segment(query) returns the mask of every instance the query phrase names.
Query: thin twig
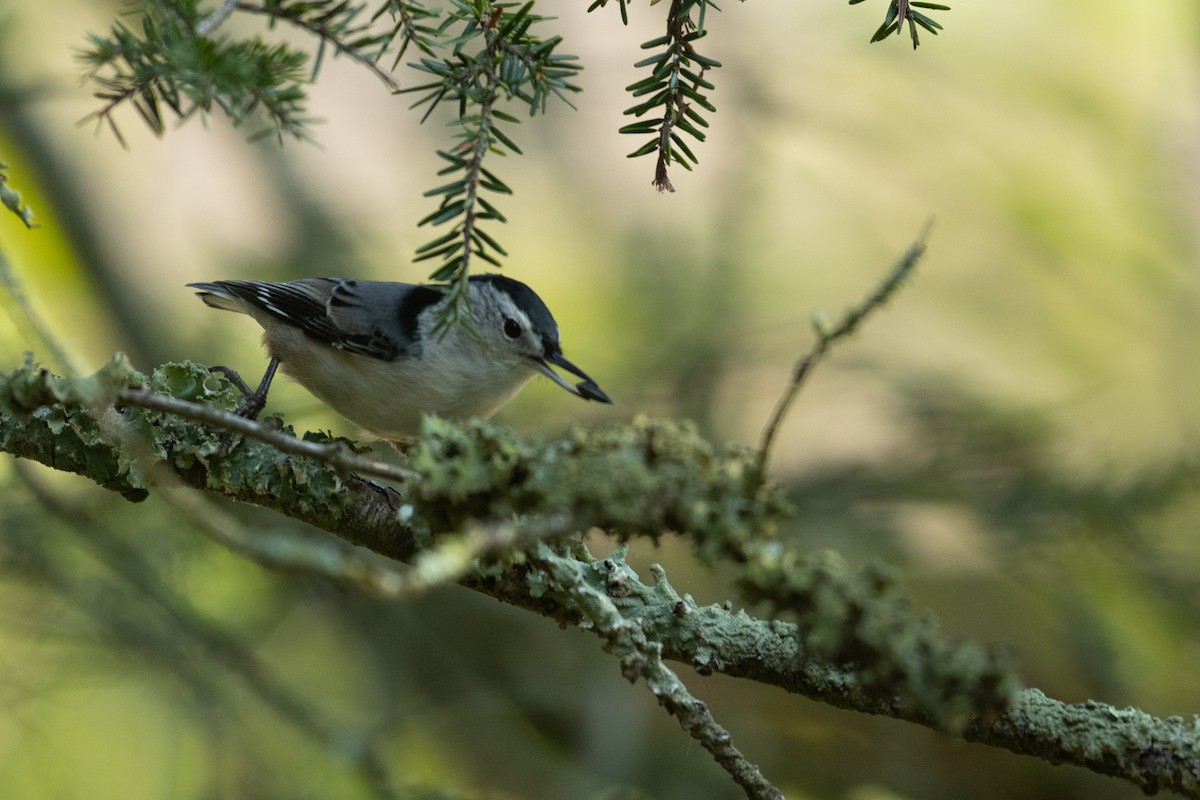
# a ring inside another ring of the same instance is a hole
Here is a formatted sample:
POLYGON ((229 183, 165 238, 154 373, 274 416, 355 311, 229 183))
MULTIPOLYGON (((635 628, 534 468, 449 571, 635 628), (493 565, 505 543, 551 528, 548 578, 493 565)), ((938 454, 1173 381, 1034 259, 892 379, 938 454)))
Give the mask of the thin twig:
POLYGON ((460 533, 442 538, 415 555, 410 565, 378 558, 368 558, 331 540, 309 541, 288 533, 274 533, 259 529, 249 533, 240 521, 190 490, 158 494, 187 517, 209 538, 265 567, 279 571, 299 572, 350 586, 373 596, 389 600, 408 598, 460 580, 474 568, 479 558, 513 549, 522 544, 559 535, 574 529, 570 516, 565 514, 522 520, 520 525, 511 520, 494 523, 473 525, 460 533))
POLYGON ((852 334, 867 316, 885 303, 909 276, 926 249, 926 240, 932 226, 932 218, 925 225, 917 238, 871 295, 858 305, 847 310, 838 325, 831 329, 817 321, 813 321, 817 339, 810 351, 795 364, 790 381, 774 410, 764 430, 759 449, 757 469, 759 486, 764 483, 771 450, 782 422, 811 371, 835 342, 852 334))
POLYGON ((221 410, 142 389, 131 389, 124 390, 119 399, 122 403, 180 416, 260 440, 282 451, 323 461, 343 470, 403 482, 418 479, 417 473, 380 461, 357 455, 340 442, 320 443, 299 439, 284 432, 267 429, 256 422, 221 410))
MULTIPOLYGON (((591 585, 583 576, 580 561, 556 556, 543 556, 534 560, 553 576, 567 595, 566 604, 576 608, 606 642, 605 649, 620 660, 623 675, 632 682, 641 678, 665 710, 676 718, 682 728, 702 745, 743 790, 749 800, 784 800, 784 795, 764 777, 758 767, 747 760, 733 743, 731 734, 716 721, 705 703, 693 696, 676 673, 663 662, 661 643, 652 639, 638 621, 625 617, 609 594, 591 585)), ((618 595, 625 583, 636 578, 619 560, 610 558, 602 563, 609 572, 607 583, 618 595)))
POLYGON ((687 104, 682 100, 682 95, 678 88, 678 84, 682 79, 680 75, 682 67, 683 49, 686 33, 683 17, 681 0, 673 0, 667 15, 667 36, 671 42, 671 83, 676 87, 664 103, 664 115, 660 125, 658 149, 655 174, 652 184, 659 192, 664 191, 674 193, 675 189, 668 176, 670 161, 671 136, 677 115, 681 117, 687 104))
POLYGON ((0 284, 8 293, 19 314, 12 314, 13 321, 28 328, 33 334, 50 353, 53 358, 68 376, 78 376, 78 369, 66 348, 59 340, 51 328, 34 308, 4 251, 0 250, 0 284))
POLYGON ((470 148, 471 155, 466 171, 466 194, 461 235, 462 244, 461 261, 459 269, 458 292, 465 294, 470 273, 470 264, 478 221, 479 193, 484 161, 491 151, 494 105, 497 99, 496 72, 500 67, 497 55, 497 43, 493 25, 483 24, 481 19, 481 27, 488 64, 496 71, 485 71, 479 75, 478 80, 483 90, 479 104, 478 121, 478 134, 470 148))
POLYGON ((391 75, 377 64, 376 60, 360 53, 357 49, 347 46, 328 30, 319 26, 309 24, 302 18, 296 15, 282 14, 278 10, 254 3, 233 0, 225 5, 232 5, 238 10, 256 14, 260 14, 288 22, 333 46, 338 53, 345 55, 370 71, 393 93, 400 92, 400 86, 391 75))
MULTIPOLYGON (((479 125, 478 134, 470 149, 471 155, 466 172, 466 194, 461 235, 462 246, 461 261, 457 290, 465 295, 470 275, 470 264, 476 231, 478 224, 479 192, 484 160, 491 150, 493 115, 493 104, 495 100, 495 94, 489 79, 489 90, 485 92, 479 104, 479 125)), ((484 33, 490 43, 490 35, 484 33)), ((480 79, 487 78, 486 74, 480 79)))
POLYGON ((197 35, 202 36, 207 36, 211 33, 225 21, 239 5, 238 0, 225 0, 222 6, 201 20, 197 25, 195 30, 197 35))
POLYGON ((904 23, 910 20, 910 15, 909 0, 896 0, 897 20, 897 35, 901 33, 904 23))
POLYGON ((162 491, 156 495, 190 520, 208 538, 264 567, 278 571, 308 574, 354 587, 375 596, 394 599, 414 592, 405 590, 411 582, 405 579, 412 568, 379 559, 369 559, 330 540, 309 540, 288 532, 258 529, 249 531, 241 520, 223 510, 207 498, 192 491, 162 491))

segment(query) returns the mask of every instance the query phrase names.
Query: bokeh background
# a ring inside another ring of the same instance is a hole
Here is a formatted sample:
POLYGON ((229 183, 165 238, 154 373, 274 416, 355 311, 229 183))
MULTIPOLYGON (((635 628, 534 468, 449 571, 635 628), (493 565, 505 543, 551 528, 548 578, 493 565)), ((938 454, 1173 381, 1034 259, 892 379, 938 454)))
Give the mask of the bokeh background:
MULTIPOLYGON (((588 15, 582 2, 544 8, 586 67, 575 112, 562 106, 516 131, 526 154, 491 165, 515 190, 500 237, 511 254, 505 272, 533 285, 556 313, 567 350, 617 401, 610 409, 581 403, 538 379, 498 419, 532 435, 650 415, 692 418, 714 442, 755 442, 795 359, 809 346, 812 311, 835 316, 869 290, 932 215, 937 223, 915 281, 815 373, 783 430, 774 470, 798 509, 783 535, 801 549, 837 548, 853 563, 893 563, 918 606, 930 608, 953 634, 1010 646, 1025 682, 1069 702, 1092 698, 1164 715, 1200 711, 1200 459, 1200 7, 1193 0, 956 2, 915 54, 904 37, 868 46, 885 4, 754 2, 709 14, 708 54, 721 60, 710 136, 695 174, 674 170, 675 195, 652 191, 652 160, 624 158, 640 141, 617 135, 641 42, 656 35, 662 8, 638 5, 624 29, 614 8, 588 15)), ((406 602, 384 602, 316 579, 270 572, 215 545, 177 506, 184 501, 217 526, 231 514, 265 536, 294 528, 274 515, 158 495, 135 507, 81 480, 1 458, 0 479, 0 795, 17 798, 369 798, 352 754, 368 740, 410 796, 512 798, 738 798, 740 792, 640 687, 628 685, 595 640, 451 586, 406 602)), ((0 244, 39 312, 81 366, 92 370, 122 349, 142 368, 177 358, 232 365, 254 375, 263 363, 253 322, 204 308, 183 285, 195 280, 339 274, 412 281, 428 272, 409 257, 431 234, 414 225, 430 208, 440 121, 425 124, 361 68, 333 59, 311 94, 320 145, 249 143, 223 119, 192 120, 156 140, 131 110, 118 117, 130 147, 78 121, 96 108, 73 53, 129 6, 116 2, 0 0, 0 155, 43 226, 28 233, 11 214, 0 215, 0 244)), ((797 696, 679 668, 748 755, 793 798, 1135 798, 1138 790, 1116 781, 949 739, 907 724, 829 709, 797 696)), ((663 563, 677 588, 707 603, 733 598, 724 575, 697 567, 681 545, 635 552, 635 564, 663 563)), ((355 432, 300 390, 280 382, 271 403, 299 428, 355 432)), ((0 363, 10 369, 37 343, 16 317, 0 314, 0 363)))

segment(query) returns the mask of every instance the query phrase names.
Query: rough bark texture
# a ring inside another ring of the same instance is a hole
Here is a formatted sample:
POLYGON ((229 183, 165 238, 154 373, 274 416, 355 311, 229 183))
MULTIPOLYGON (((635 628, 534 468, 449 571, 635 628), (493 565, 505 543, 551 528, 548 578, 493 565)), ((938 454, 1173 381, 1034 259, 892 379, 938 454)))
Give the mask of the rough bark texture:
MULTIPOLYGON (((533 501, 530 486, 554 477, 520 474, 531 462, 519 457, 520 442, 485 453, 439 452, 441 477, 387 489, 326 463, 282 452, 268 444, 217 430, 171 415, 123 405, 122 398, 148 383, 118 358, 94 377, 72 381, 55 378, 31 363, 0 377, 0 450, 86 477, 135 501, 159 484, 179 484, 278 511, 398 561, 409 562, 432 541, 429 525, 410 521, 435 519, 448 526, 512 515, 533 501)), ((765 683, 839 707, 946 729, 945 720, 865 681, 851 666, 830 663, 805 650, 805 638, 794 623, 753 618, 726 605, 699 606, 673 589, 660 568, 646 584, 624 564, 620 553, 600 561, 562 547, 543 531, 518 562, 500 561, 460 579, 462 584, 509 604, 599 633, 631 679, 643 678, 668 709, 689 711, 681 721, 747 788, 761 777, 690 697, 657 657, 691 665, 701 676, 717 672, 765 683)), ((1097 702, 1068 705, 1029 688, 1013 692, 1006 708, 972 716, 950 731, 965 739, 1125 779, 1150 794, 1163 789, 1200 799, 1200 718, 1156 718, 1135 709, 1119 709, 1097 702)), ((632 528, 640 524, 625 511, 607 512, 596 498, 606 494, 649 515, 656 527, 710 520, 731 536, 740 514, 752 520, 756 510, 710 507, 721 491, 708 487, 702 504, 692 477, 679 473, 663 483, 648 483, 647 470, 678 471, 685 459, 717 456, 687 450, 694 442, 645 425, 629 433, 622 450, 613 435, 581 439, 552 453, 555 475, 571 476, 584 461, 598 468, 584 478, 611 482, 602 492, 573 497, 569 478, 550 501, 565 512, 549 527, 562 534, 593 524, 632 528), (637 491, 649 491, 646 504, 637 503, 637 491)), ((155 376, 155 389, 229 408, 233 398, 209 389, 186 366, 155 376)), ((442 450, 473 447, 470 443, 443 440, 442 450)), ((734 461, 709 464, 719 473, 734 471, 734 461)), ((700 551, 710 539, 696 538, 700 551)))

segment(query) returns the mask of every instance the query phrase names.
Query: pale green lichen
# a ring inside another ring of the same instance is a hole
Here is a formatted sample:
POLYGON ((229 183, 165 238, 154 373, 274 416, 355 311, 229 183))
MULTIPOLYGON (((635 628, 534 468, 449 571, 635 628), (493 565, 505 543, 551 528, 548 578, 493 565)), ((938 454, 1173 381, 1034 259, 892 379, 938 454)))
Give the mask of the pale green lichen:
POLYGON ((0 376, 0 410, 19 415, 28 413, 38 408, 56 403, 93 408, 111 405, 121 392, 132 386, 140 386, 144 378, 132 366, 123 353, 117 353, 112 360, 92 376, 67 378, 52 374, 34 361, 32 354, 26 352, 23 365, 15 370, 0 376))
POLYGON ((943 635, 931 614, 918 614, 897 587, 891 572, 879 565, 853 570, 834 552, 800 555, 771 544, 747 548, 747 558, 739 578, 739 586, 750 599, 769 602, 782 612, 789 612, 797 618, 801 648, 818 657, 853 669, 866 689, 892 693, 920 713, 929 715, 941 729, 959 731, 972 717, 1002 712, 1020 689, 1006 651, 969 642, 956 642, 943 635))
MULTIPOLYGON (((966 738, 1126 778, 1150 793, 1165 788, 1200 798, 1200 719, 1157 718, 1133 709, 1116 709, 1099 703, 1065 704, 1030 689, 1018 690, 1003 655, 989 648, 952 642, 941 635, 931 618, 914 613, 885 569, 852 569, 832 554, 801 556, 770 540, 769 535, 783 507, 776 489, 759 490, 752 456, 745 450, 714 451, 690 426, 641 420, 627 427, 574 431, 562 441, 525 440, 496 425, 430 420, 411 457, 422 476, 394 492, 345 476, 329 463, 281 453, 273 446, 165 413, 120 404, 121 396, 148 381, 119 356, 93 377, 58 379, 31 361, 0 377, 0 449, 84 475, 135 500, 170 466, 176 480, 296 516, 391 557, 411 561, 429 541, 426 532, 485 532, 492 525, 532 531, 543 543, 517 537, 464 583, 571 625, 590 626, 606 638, 628 675, 644 677, 660 697, 671 687, 659 655, 691 664, 700 675, 717 672, 771 683, 841 707, 906 719, 956 732, 966 738), (674 591, 659 568, 646 586, 625 563, 622 549, 603 559, 592 559, 569 533, 595 523, 626 537, 656 537, 669 530, 687 535, 706 559, 726 557, 735 564, 744 593, 796 618, 797 623, 752 618, 727 604, 702 606, 674 591)), ((228 411, 235 408, 240 395, 200 364, 180 363, 161 366, 148 380, 153 390, 228 411)), ((449 580, 463 568, 463 555, 452 540, 442 540, 419 583, 449 580)), ((720 752, 723 735, 695 716, 701 741, 720 752)), ((279 418, 267 416, 261 424, 279 430, 279 418)))
POLYGON ((0 411, 21 424, 0 425, 0 448, 21 456, 47 461, 58 468, 89 476, 101 485, 119 492, 132 501, 146 497, 146 478, 133 468, 132 462, 113 450, 111 433, 104 428, 121 425, 111 409, 112 402, 127 385, 139 385, 142 378, 120 353, 95 375, 79 378, 61 378, 41 368, 28 353, 22 366, 0 376, 0 411))
POLYGON ((5 173, 8 165, 0 161, 0 203, 8 209, 22 221, 27 228, 35 228, 40 226, 34 221, 34 212, 24 201, 20 192, 12 188, 8 183, 8 177, 5 173))
MULTIPOLYGON (((970 716, 1003 708, 1015 686, 1003 658, 989 649, 946 642, 931 619, 914 614, 884 570, 851 570, 835 556, 799 556, 769 538, 784 506, 775 487, 759 488, 754 453, 737 447, 718 452, 688 424, 639 419, 627 426, 572 430, 563 440, 524 439, 502 426, 480 421, 456 423, 429 417, 409 455, 410 467, 420 476, 401 487, 408 543, 427 542, 430 534, 455 535, 489 526, 518 526, 526 531, 485 545, 489 558, 476 573, 479 580, 498 579, 505 570, 525 564, 527 549, 541 539, 565 544, 576 532, 598 525, 624 539, 675 532, 688 537, 705 562, 726 558, 736 565, 745 594, 797 617, 798 652, 855 670, 868 690, 891 693, 953 730, 970 716)), ((0 406, 26 418, 25 443, 66 468, 82 472, 132 497, 143 496, 163 461, 183 480, 234 498, 310 518, 344 520, 349 501, 339 469, 327 463, 284 453, 268 444, 210 428, 175 415, 119 403, 128 387, 147 384, 156 392, 227 411, 236 407, 240 395, 200 364, 164 364, 146 380, 119 357, 92 377, 59 379, 29 363, 0 380, 0 406)), ((573 552, 572 557, 619 608, 644 600, 620 553, 595 564, 573 552)), ((706 645, 692 654, 700 671, 721 669, 719 648, 706 645)), ((553 589, 536 569, 524 568, 529 597, 542 597, 553 589)), ((267 415, 259 424, 272 430, 282 427, 279 418, 267 415)), ((699 612, 683 598, 680 613, 699 612)))
POLYGON ((1035 689, 1025 689, 1018 695, 1006 716, 975 722, 964 734, 968 740, 998 743, 1014 752, 1036 756, 1055 764, 1068 763, 1086 767, 1098 773, 1121 777, 1137 785, 1148 795, 1167 790, 1189 797, 1200 797, 1200 716, 1158 718, 1136 708, 1118 708, 1092 700, 1075 704, 1064 704, 1035 689))
MULTIPOLYGON (((127 424, 142 426, 146 441, 152 442, 158 456, 181 472, 201 476, 206 487, 245 501, 284 507, 300 513, 310 513, 317 509, 339 509, 345 500, 340 492, 342 480, 336 469, 328 464, 283 453, 268 444, 200 424, 188 419, 147 409, 130 407, 125 413, 127 424)), ((150 388, 159 393, 228 412, 235 411, 242 396, 227 380, 211 374, 206 366, 192 362, 171 362, 156 368, 150 378, 150 388)), ((277 415, 267 415, 259 420, 260 425, 271 430, 285 430, 277 415)), ((316 433, 313 440, 331 440, 316 433)))
POLYGON ((194 362, 168 362, 156 368, 151 377, 150 389, 183 400, 216 407, 227 412, 235 412, 242 396, 239 390, 225 378, 211 372, 209 368, 194 362))
POLYGON ((409 452, 410 466, 422 476, 413 485, 425 523, 435 530, 456 530, 470 520, 493 519, 512 513, 525 515, 568 514, 581 529, 598 524, 620 537, 645 536, 655 539, 667 531, 691 537, 699 555, 709 563, 722 553, 735 553, 743 542, 769 536, 785 504, 773 486, 759 492, 753 479, 754 459, 748 451, 734 448, 719 454, 688 424, 637 418, 632 424, 600 429, 574 428, 565 439, 549 442, 525 439, 494 423, 477 421, 461 424, 428 417, 416 444, 409 452))
POLYGON ((625 563, 623 549, 600 561, 581 562, 543 543, 533 548, 530 557, 547 579, 547 589, 579 614, 577 626, 595 631, 603 639, 604 649, 618 659, 623 677, 631 682, 644 681, 647 688, 667 713, 675 717, 683 729, 712 754, 714 758, 746 792, 747 796, 767 800, 783 800, 783 796, 734 745, 730 732, 716 722, 706 704, 693 696, 675 673, 663 662, 663 645, 651 636, 630 609, 645 588, 625 563))
MULTIPOLYGON (((310 513, 318 509, 333 515, 346 499, 340 494, 341 478, 334 467, 320 462, 289 456, 268 445, 223 432, 171 414, 121 404, 124 392, 147 385, 161 393, 230 411, 236 407, 238 393, 227 382, 212 379, 205 366, 188 362, 165 364, 146 379, 120 354, 92 376, 73 378, 56 377, 27 357, 22 367, 0 376, 0 413, 8 417, 0 427, 0 449, 85 475, 133 500, 142 499, 155 481, 153 470, 159 462, 166 462, 177 472, 206 487, 239 499, 310 513)), ((278 417, 267 417, 261 424, 280 428, 278 417)))
MULTIPOLYGON (((433 531, 455 531, 474 520, 566 514, 576 525, 562 530, 564 536, 593 524, 625 538, 676 532, 692 539, 700 556, 709 563, 724 555, 736 564, 742 588, 750 599, 770 602, 781 612, 796 615, 802 652, 857 671, 866 689, 894 694, 945 729, 957 730, 974 715, 1004 709, 1018 686, 1006 656, 999 650, 947 640, 931 616, 916 614, 883 568, 851 569, 834 554, 799 555, 770 540, 774 524, 783 507, 773 487, 757 490, 754 454, 740 449, 718 454, 690 425, 638 419, 632 425, 594 430, 577 428, 565 439, 546 443, 522 439, 503 427, 484 422, 457 424, 430 418, 410 455, 411 465, 423 478, 412 487, 419 499, 416 518, 433 531)), ((528 588, 536 597, 547 590, 537 575, 528 588)), ((620 564, 619 553, 605 563, 620 564)), ((608 596, 620 596, 609 585, 608 596)))

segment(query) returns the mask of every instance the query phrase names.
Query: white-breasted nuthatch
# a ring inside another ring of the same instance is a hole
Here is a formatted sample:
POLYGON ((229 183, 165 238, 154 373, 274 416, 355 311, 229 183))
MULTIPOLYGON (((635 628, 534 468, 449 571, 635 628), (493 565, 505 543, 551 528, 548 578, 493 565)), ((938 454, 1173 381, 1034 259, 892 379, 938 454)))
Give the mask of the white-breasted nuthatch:
POLYGON ((252 418, 262 409, 277 366, 316 397, 375 437, 399 442, 417 433, 423 414, 432 413, 452 418, 487 417, 501 409, 537 371, 581 398, 611 404, 611 400, 590 377, 563 356, 557 324, 543 301, 526 284, 498 274, 471 275, 467 288, 474 330, 459 323, 434 331, 450 295, 440 286, 318 277, 288 282, 222 281, 189 284, 210 307, 248 314, 264 328, 263 341, 271 359, 260 386, 254 391, 230 369, 218 366, 248 397, 241 413, 252 418), (549 366, 554 364, 583 379, 573 387, 549 366))

